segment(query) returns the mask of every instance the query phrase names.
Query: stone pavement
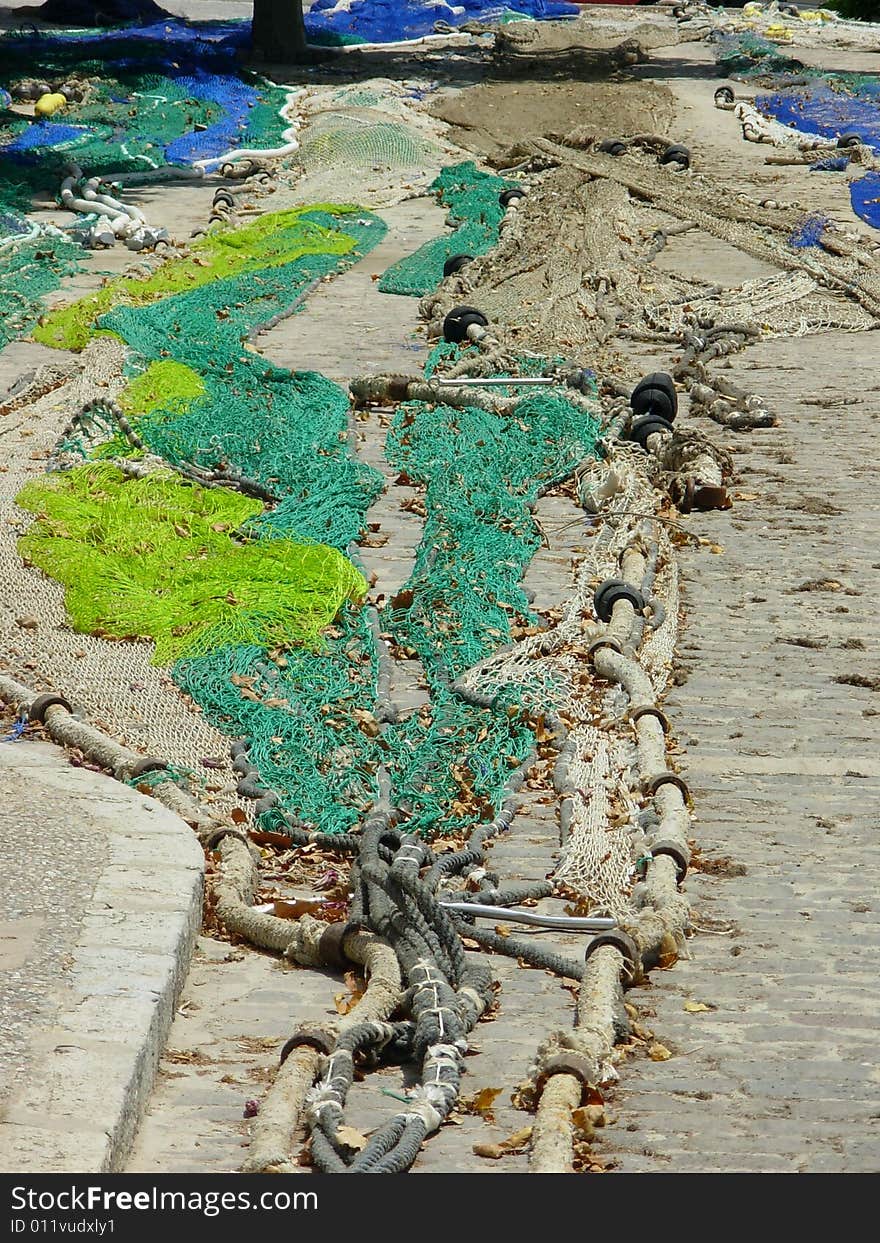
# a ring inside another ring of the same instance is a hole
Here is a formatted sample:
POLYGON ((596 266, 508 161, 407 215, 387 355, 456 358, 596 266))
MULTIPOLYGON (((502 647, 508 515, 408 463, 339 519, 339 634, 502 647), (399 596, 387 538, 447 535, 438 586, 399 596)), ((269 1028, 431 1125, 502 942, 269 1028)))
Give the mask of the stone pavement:
POLYGON ((686 883, 699 933, 691 943, 692 957, 630 996, 651 1013, 648 1020, 674 1057, 625 1065, 614 1102, 619 1118, 604 1144, 626 1170, 868 1171, 880 1167, 880 1088, 876 1036, 880 1013, 874 958, 880 943, 876 878, 872 871, 880 806, 880 631, 874 594, 880 583, 880 469, 871 450, 880 402, 875 355, 866 337, 830 334, 817 340, 765 343, 737 362, 735 378, 768 396, 781 426, 730 439, 737 470, 733 510, 696 517, 687 524, 724 551, 684 553, 686 628, 679 647, 679 683, 665 702, 682 745, 682 768, 693 794, 702 867, 686 883), (688 1002, 705 1003, 707 1011, 687 1012, 688 1002))

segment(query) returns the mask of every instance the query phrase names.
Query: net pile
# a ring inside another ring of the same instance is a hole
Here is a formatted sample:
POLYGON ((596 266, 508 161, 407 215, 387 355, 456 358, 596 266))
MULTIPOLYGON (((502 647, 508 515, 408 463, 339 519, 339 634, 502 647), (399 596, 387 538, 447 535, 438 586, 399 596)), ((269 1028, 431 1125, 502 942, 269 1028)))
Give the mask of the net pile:
MULTIPOLYGON (((380 750, 376 731, 377 663, 375 640, 363 614, 346 602, 363 584, 341 553, 359 533, 380 479, 346 452, 346 396, 319 375, 283 372, 241 347, 248 330, 290 308, 315 280, 366 252, 384 233, 377 219, 330 208, 276 213, 240 230, 210 236, 145 280, 123 279, 46 317, 39 339, 71 350, 124 340, 132 376, 120 399, 148 456, 179 467, 230 468, 274 491, 280 502, 270 509, 240 498, 217 518, 215 493, 184 485, 160 471, 139 482, 123 477, 112 465, 77 467, 23 491, 22 506, 41 515, 22 542, 21 552, 67 586, 70 619, 78 631, 155 640, 154 661, 175 661, 171 675, 200 707, 206 724, 248 741, 249 760, 279 800, 268 821, 288 811, 330 833, 354 826, 376 797, 376 771, 384 755, 398 795, 412 804, 414 829, 449 833, 470 825, 499 805, 510 772, 534 744, 532 732, 521 719, 453 700, 447 681, 510 638, 512 623, 530 616, 519 582, 539 540, 528 506, 536 490, 591 452, 599 424, 557 397, 524 401, 514 425, 476 409, 456 413, 412 406, 400 412, 389 442, 395 466, 428 484, 429 520, 412 578, 383 621, 396 644, 422 658, 432 694, 431 707, 394 727, 380 750), (267 596, 272 578, 296 584, 270 601, 267 596), (157 599, 142 590, 153 578, 161 587, 157 599), (143 564, 136 574, 129 565, 135 549, 143 564), (320 631, 325 642, 308 650, 320 631)), ((57 449, 68 460, 122 455, 138 457, 117 427, 95 437, 75 426, 57 449)))
POLYGON ((617 691, 599 697, 586 650, 590 640, 593 592, 600 582, 618 574, 622 552, 639 538, 650 548, 654 574, 650 593, 663 604, 661 625, 647 632, 639 650, 639 662, 647 672, 658 697, 665 691, 670 676, 678 629, 679 600, 677 563, 671 543, 663 528, 646 517, 662 508, 662 499, 646 470, 645 458, 619 442, 608 459, 585 464, 580 474, 579 493, 591 508, 590 495, 610 483, 612 490, 591 530, 590 551, 576 564, 571 594, 561 607, 559 620, 547 630, 524 638, 473 667, 461 681, 482 695, 521 698, 534 709, 550 700, 570 725, 568 781, 572 792, 568 835, 554 878, 581 894, 591 904, 621 917, 628 911, 635 860, 634 839, 637 807, 632 794, 635 753, 629 731, 621 719, 622 705, 617 691))
POLYGON ((223 491, 186 486, 160 474, 130 480, 115 466, 99 464, 80 467, 25 487, 16 499, 20 507, 39 516, 18 545, 23 556, 66 587, 65 605, 75 630, 118 638, 150 638, 155 642, 154 662, 159 664, 233 645, 313 645, 347 599, 363 596, 366 581, 339 552, 321 545, 302 545, 289 540, 232 541, 231 534, 262 508, 258 502, 223 491))
POLYGON ((453 226, 453 232, 428 243, 386 270, 379 284, 380 292, 421 297, 433 290, 443 278, 444 263, 453 255, 462 254, 473 256, 483 255, 497 244, 504 209, 499 200, 499 194, 517 183, 478 170, 472 161, 443 169, 428 188, 449 211, 448 223, 453 226))
POLYGON ((709 174, 672 173, 636 152, 618 157, 582 152, 577 147, 543 142, 536 144, 560 163, 530 193, 494 253, 470 264, 445 285, 443 294, 423 300, 424 312, 433 320, 456 302, 474 305, 509 328, 516 340, 547 354, 552 343, 583 352, 601 370, 623 371, 626 364, 603 344, 612 333, 623 333, 639 340, 667 341, 680 324, 701 332, 718 323, 748 323, 769 335, 801 335, 837 327, 860 331, 874 327, 880 318, 880 265, 836 228, 825 233, 830 244, 795 248, 790 241, 804 225, 804 212, 797 208, 759 204, 725 194, 709 174), (652 263, 651 236, 683 221, 777 267, 780 275, 719 292, 701 281, 685 281, 660 270, 652 263), (549 252, 565 256, 552 262, 532 257, 534 232, 552 216, 546 197, 556 192, 566 204, 557 246, 549 252), (772 315, 757 315, 763 305, 772 315), (584 183, 584 171, 596 180, 584 183))
POLYGON ((361 204, 376 206, 397 202, 408 193, 423 186, 444 161, 444 147, 438 136, 438 127, 419 106, 418 93, 406 83, 382 79, 372 79, 351 87, 313 89, 296 101, 302 122, 294 165, 301 172, 294 191, 297 200, 303 202, 352 198, 361 204))
POLYGON ((491 710, 472 706, 451 692, 451 681, 511 641, 512 627, 535 621, 520 582, 541 540, 530 508, 541 489, 551 485, 592 454, 600 423, 555 392, 519 401, 510 417, 478 409, 409 404, 399 407, 387 441, 389 462, 425 488, 426 523, 411 578, 383 615, 383 624, 396 643, 419 658, 431 693, 431 717, 411 717, 392 746, 395 763, 391 782, 399 797, 412 804, 415 823, 423 831, 438 828, 444 811, 443 831, 467 827, 478 811, 482 817, 494 815, 511 768, 533 748, 533 733, 513 708, 521 706, 509 697, 497 697, 491 710), (418 765, 405 763, 408 751, 422 763, 431 756, 431 770, 417 781, 418 765), (446 807, 436 799, 440 791, 447 793, 446 807))
MULTIPOLYGON (((120 476, 111 465, 78 467, 27 488, 20 499, 45 516, 26 534, 22 552, 68 585, 71 619, 80 632, 71 631, 58 587, 33 569, 23 570, 10 539, 0 560, 6 607, 2 616, 5 645, 15 667, 36 665, 117 737, 195 770, 204 756, 227 782, 209 790, 208 798, 227 803, 235 797, 224 735, 246 733, 255 711, 264 726, 258 736, 273 753, 284 730, 272 715, 293 719, 303 708, 278 711, 282 696, 265 706, 251 689, 254 664, 293 639, 311 645, 338 612, 345 626, 365 635, 361 623, 343 603, 362 590, 363 579, 343 554, 382 482, 378 474, 350 459, 345 446, 347 395, 320 375, 275 369, 242 344, 254 326, 298 308, 314 282, 358 258, 381 239, 385 228, 375 217, 329 208, 276 213, 240 230, 211 235, 146 280, 125 279, 48 317, 39 332, 56 345, 84 352, 68 374, 45 373, 15 400, 38 433, 22 445, 20 467, 3 476, 4 504, 21 533, 27 525, 24 513, 8 503, 47 456, 68 466, 95 456, 234 467, 273 488, 282 500, 270 513, 255 501, 180 484, 164 470, 139 482, 120 476), (69 416, 91 398, 121 394, 121 404, 146 449, 146 457, 129 443, 119 427, 68 427, 57 447, 57 410, 69 416), (171 676, 150 662, 176 660, 171 673, 196 699, 194 706, 174 694, 171 676), (154 578, 169 585, 159 598, 141 590, 154 578), (91 636, 97 631, 131 639, 123 644, 91 636), (19 625, 22 615, 34 617, 34 628, 19 625), (231 506, 207 524, 217 505, 231 506), (131 562, 145 558, 143 574, 131 562)), ((284 765, 306 793, 310 773, 301 751, 284 765)), ((328 665, 324 655, 305 646, 297 659, 328 665)), ((322 681, 288 662, 298 684, 322 681)), ((352 664, 343 646, 347 709, 352 664)))
POLYGON ((576 5, 555 0, 505 0, 504 4, 493 0, 464 0, 459 4, 449 4, 444 0, 315 0, 306 17, 307 33, 311 41, 355 43, 387 43, 419 39, 434 33, 436 22, 455 28, 470 22, 495 22, 520 18, 553 19, 577 15, 580 11, 576 5))
POLYGON ((0 98, 9 104, 0 111, 0 298, 9 310, 0 339, 7 340, 26 331, 39 314, 41 296, 58 286, 60 276, 71 271, 80 251, 79 220, 65 235, 29 225, 26 219, 36 195, 55 199, 73 161, 86 178, 149 173, 215 159, 239 148, 279 149, 289 131, 288 92, 240 69, 235 60, 242 33, 225 23, 196 28, 176 20, 100 31, 9 31, 0 36, 0 85, 17 100, 44 88, 55 89, 72 81, 76 87, 64 109, 51 120, 39 120, 12 107, 9 93, 0 89, 0 98))
POLYGON ((4 310, 0 324, 0 348, 26 333, 36 322, 41 312, 45 294, 59 287, 63 278, 78 271, 81 248, 58 230, 30 224, 19 216, 0 215, 0 302, 4 310))
MULTIPOLYGON (((855 135, 862 144, 876 153, 880 152, 880 86, 875 78, 854 73, 833 72, 807 66, 796 60, 780 55, 768 29, 763 32, 767 37, 747 33, 722 38, 719 65, 723 72, 773 88, 756 96, 755 106, 761 115, 786 128, 793 143, 802 142, 805 135, 813 135, 833 143, 843 134, 855 135)), ((880 181, 876 171, 869 171, 861 177, 849 179, 851 204, 856 215, 875 227, 880 227, 880 208, 877 203, 880 181)), ((817 160, 813 167, 815 171, 846 171, 849 161, 817 160)), ((844 25, 860 27, 866 24, 833 22, 830 28, 835 30, 844 25)), ((876 47, 878 27, 872 26, 873 35, 865 36, 876 47)), ((783 132, 773 131, 777 140, 786 138, 783 132)), ((802 42, 800 25, 797 30, 798 44, 802 42)))
POLYGON ((782 46, 795 42, 800 46, 808 47, 875 50, 880 29, 877 23, 846 20, 836 11, 819 7, 811 8, 787 5, 783 6, 774 0, 770 4, 746 3, 740 10, 715 8, 702 4, 688 4, 690 12, 699 12, 700 20, 706 22, 714 35, 744 34, 748 37, 760 37, 782 46))
POLYGON ((35 80, 56 88, 72 77, 84 88, 81 102, 70 100, 56 120, 40 122, 7 110, 0 125, 0 149, 16 170, 35 189, 55 191, 68 161, 73 157, 88 176, 159 169, 166 165, 190 165, 199 160, 215 159, 236 148, 278 148, 290 123, 282 114, 288 92, 237 66, 234 56, 242 41, 230 26, 191 26, 175 19, 169 23, 91 33, 67 31, 42 32, 38 37, 10 32, 0 38, 0 83, 15 94, 18 84, 35 80))

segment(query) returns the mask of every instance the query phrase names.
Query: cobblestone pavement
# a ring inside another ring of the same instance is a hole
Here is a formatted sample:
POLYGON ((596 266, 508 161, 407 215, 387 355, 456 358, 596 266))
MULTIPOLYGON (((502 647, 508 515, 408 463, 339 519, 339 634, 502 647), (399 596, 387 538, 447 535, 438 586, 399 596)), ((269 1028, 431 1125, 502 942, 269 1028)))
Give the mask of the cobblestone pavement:
POLYGON ((880 942, 873 865, 880 791, 878 752, 880 642, 875 601, 880 566, 878 468, 870 451, 880 398, 875 361, 867 339, 833 334, 811 342, 815 360, 846 356, 844 367, 805 366, 805 342, 764 346, 749 353, 753 370, 740 375, 772 400, 782 425, 732 440, 738 474, 734 508, 691 523, 721 551, 684 554, 686 624, 680 647, 680 682, 665 702, 684 750, 682 765, 697 808, 696 836, 705 868, 686 882, 699 932, 691 943, 692 956, 634 995, 673 1058, 624 1067, 615 1100, 619 1121, 605 1135, 623 1170, 876 1170, 880 1164, 880 1085, 875 1034, 880 1014, 872 959, 880 942), (705 1003, 709 1010, 689 1013, 688 1002, 705 1003))

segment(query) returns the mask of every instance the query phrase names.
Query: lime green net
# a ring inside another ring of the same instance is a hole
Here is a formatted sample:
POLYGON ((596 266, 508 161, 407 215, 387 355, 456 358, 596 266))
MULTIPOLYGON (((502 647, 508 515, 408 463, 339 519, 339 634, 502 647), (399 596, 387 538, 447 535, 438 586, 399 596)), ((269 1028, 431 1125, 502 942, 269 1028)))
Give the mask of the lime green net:
POLYGON ((39 516, 19 544, 21 555, 64 585, 67 610, 75 630, 117 638, 154 638, 156 663, 165 664, 185 654, 198 654, 232 644, 312 645, 346 600, 363 595, 367 584, 340 552, 320 545, 301 545, 288 540, 266 540, 254 543, 234 542, 230 535, 261 508, 259 502, 224 491, 186 486, 172 478, 127 479, 117 468, 106 464, 91 464, 27 485, 18 496, 19 505, 39 516))
POLYGON ((465 162, 442 170, 429 189, 449 211, 449 222, 457 226, 453 232, 431 241, 387 269, 378 284, 381 292, 422 297, 435 288, 443 278, 443 268, 447 259, 456 254, 483 255, 497 243, 500 223, 505 211, 499 201, 500 192, 517 184, 479 170, 473 162, 465 162))
MULTIPOLYGON (((374 245, 384 233, 384 225, 373 216, 368 226, 353 224, 359 238, 343 227, 347 215, 355 216, 353 207, 318 206, 267 214, 244 228, 211 234, 193 245, 189 256, 170 260, 149 278, 123 276, 112 281, 97 292, 49 314, 33 335, 38 341, 56 348, 82 350, 94 331, 96 321, 105 312, 125 306, 145 306, 174 294, 198 290, 222 280, 257 272, 265 283, 267 269, 290 265, 303 257, 314 256, 330 271, 336 268, 331 257, 364 253, 361 245, 367 238, 365 227, 372 230, 368 241, 374 245)), ((297 283, 299 271, 276 274, 280 284, 297 283)), ((233 306, 233 310, 244 310, 254 322, 258 322, 245 307, 233 306)))

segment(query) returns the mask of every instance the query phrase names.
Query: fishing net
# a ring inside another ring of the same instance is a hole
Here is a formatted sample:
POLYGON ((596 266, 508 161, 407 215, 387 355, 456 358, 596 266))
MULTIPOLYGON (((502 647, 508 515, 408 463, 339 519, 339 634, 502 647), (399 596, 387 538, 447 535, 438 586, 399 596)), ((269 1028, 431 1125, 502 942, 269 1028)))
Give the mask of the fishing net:
POLYGON ((428 189, 449 210, 448 223, 455 226, 453 232, 428 243, 386 270, 379 284, 380 292, 422 297, 435 288, 443 278, 443 267, 448 258, 456 254, 483 255, 497 243, 500 223, 505 212, 499 201, 499 193, 517 183, 478 170, 472 161, 443 169, 428 189))
MULTIPOLYGON (((341 551, 360 530, 364 512, 382 484, 378 473, 350 458, 346 448, 347 395, 320 375, 275 369, 242 344, 249 332, 267 320, 298 309, 315 283, 359 258, 382 238, 385 227, 373 216, 330 207, 275 213, 239 230, 213 234, 145 280, 124 279, 49 316, 41 329, 54 344, 84 352, 73 379, 45 377, 45 391, 23 407, 41 430, 31 443, 38 459, 63 453, 68 463, 106 455, 140 457, 112 422, 96 440, 74 425, 54 448, 52 428, 60 408, 71 414, 92 397, 120 395, 120 403, 148 449, 146 461, 231 466, 267 484, 283 499, 270 513, 258 502, 178 483, 165 471, 139 482, 121 480, 111 464, 75 468, 24 491, 21 498, 45 515, 27 530, 23 551, 67 587, 71 620, 92 634, 72 632, 58 587, 2 549, 0 575, 8 601, 2 628, 13 664, 34 658, 118 737, 194 769, 208 755, 217 783, 208 797, 223 806, 236 796, 229 780, 228 745, 213 724, 218 685, 232 693, 236 711, 218 711, 225 735, 245 734, 255 708, 247 686, 225 680, 224 668, 246 678, 252 661, 295 641, 306 644, 298 660, 324 662, 314 643, 337 613, 343 626, 361 626, 346 601, 363 589, 363 578, 341 551), (168 673, 149 664, 174 660, 181 687, 194 692, 196 704, 174 696, 168 673), (23 596, 40 624, 16 634, 23 596), (102 635, 134 636, 124 644, 93 637, 96 628, 102 635), (168 583, 163 595, 143 591, 150 583, 168 583)), ((40 465, 29 455, 3 479, 4 495, 13 496, 40 465)), ((272 705, 258 705, 267 728, 259 737, 274 754, 279 730, 272 705)), ((28 528, 21 508, 12 508, 19 534, 28 528)), ((301 752, 290 771, 310 773, 301 752)), ((300 801, 309 780, 294 791, 300 801)))
POLYGON ((362 205, 385 206, 397 203, 409 193, 426 185, 444 163, 446 147, 439 135, 440 127, 421 106, 423 88, 409 81, 376 78, 341 87, 314 86, 295 101, 300 120, 299 147, 291 163, 299 175, 293 190, 296 201, 307 202, 353 198, 362 205))
POLYGON ((433 33, 438 22, 450 27, 458 27, 470 22, 494 22, 520 18, 551 19, 577 15, 580 11, 576 5, 555 0, 506 0, 505 4, 491 0, 464 0, 459 4, 451 5, 442 0, 315 0, 306 17, 306 29, 310 39, 325 42, 368 43, 385 43, 418 39, 433 33))
POLYGON ((60 286, 63 277, 74 274, 80 267, 81 248, 57 229, 34 225, 17 216, 2 214, 0 218, 0 232, 4 235, 0 241, 0 302, 4 308, 0 326, 0 348, 28 331, 36 322, 42 310, 42 301, 45 295, 60 286))
POLYGON ((521 586, 522 576, 541 540, 531 509, 539 490, 565 475, 593 451, 600 423, 557 392, 519 401, 511 418, 478 409, 408 404, 398 408, 388 438, 387 453, 390 463, 425 488, 426 523, 411 577, 383 615, 383 624, 398 645, 421 661, 431 694, 431 714, 413 716, 392 743, 392 783, 398 797, 412 804, 414 821, 421 831, 455 830, 497 811, 510 770, 534 745, 532 732, 514 711, 515 701, 500 695, 491 711, 471 706, 452 693, 449 682, 511 640, 513 626, 535 621, 521 586))
POLYGON ((747 3, 738 10, 700 6, 700 17, 718 39, 741 33, 745 38, 785 45, 796 42, 798 46, 835 49, 846 48, 872 50, 876 48, 879 26, 874 22, 845 20, 838 12, 823 8, 802 8, 793 13, 789 5, 786 12, 775 1, 769 4, 747 3))
POLYGON ((243 24, 214 23, 190 25, 174 18, 165 22, 100 31, 6 32, 0 39, 0 82, 18 93, 39 82, 55 91, 72 80, 76 87, 58 118, 39 122, 8 109, 0 118, 0 151, 5 157, 3 182, 26 184, 31 190, 54 193, 72 158, 89 177, 141 172, 214 160, 237 148, 278 150, 288 141, 287 91, 241 68, 236 58, 244 42, 243 24))
MULTIPOLYGON (((206 288, 219 281, 232 281, 258 273, 262 281, 286 284, 298 293, 305 279, 301 261, 316 255, 315 263, 329 256, 334 265, 341 256, 357 257, 363 252, 358 243, 358 234, 370 246, 380 240, 385 228, 375 217, 360 225, 354 209, 338 206, 327 212, 320 207, 295 208, 279 213, 269 213, 243 228, 211 234, 192 245, 188 256, 171 259, 148 278, 139 280, 124 276, 112 281, 97 292, 48 314, 34 335, 36 340, 60 349, 83 349, 98 319, 113 308, 118 313, 123 307, 143 307, 171 296, 205 290, 205 297, 214 297, 206 288)), ((232 300, 229 311, 231 321, 218 317, 211 328, 218 333, 227 323, 231 329, 239 326, 241 314, 250 316, 249 327, 264 320, 250 304, 250 296, 244 302, 232 300)))
MULTIPOLYGON (((173 465, 228 466, 272 488, 281 499, 271 510, 241 498, 217 520, 213 494, 161 475, 125 482, 111 464, 79 467, 21 495, 22 505, 41 514, 21 543, 27 557, 66 585, 71 618, 78 629, 152 638, 154 661, 176 660, 171 675, 201 708, 205 725, 248 740, 250 761, 280 801, 262 817, 269 826, 286 810, 332 833, 353 826, 375 798, 379 759, 390 768, 395 796, 410 805, 414 830, 453 833, 498 810, 511 769, 534 747, 533 732, 514 704, 501 698, 493 710, 475 707, 450 693, 449 680, 511 639, 512 626, 533 620, 520 580, 541 538, 528 507, 538 492, 592 452, 599 421, 556 393, 519 402, 514 421, 479 411, 412 405, 400 409, 388 440, 392 466, 425 485, 426 527, 411 578, 381 617, 395 647, 422 661, 431 702, 378 739, 375 640, 361 612, 345 602, 364 582, 342 551, 358 534, 381 479, 346 451, 346 395, 317 374, 283 372, 241 347, 251 327, 290 306, 318 275, 365 252, 383 234, 375 219, 327 210, 283 212, 246 229, 212 236, 144 281, 124 280, 47 317, 40 335, 70 349, 120 338, 129 346, 132 376, 120 399, 149 454, 173 465), (274 578, 293 583, 265 608, 261 591, 274 578), (135 547, 141 550, 142 574, 127 567, 135 547), (158 600, 141 592, 151 580, 161 585, 158 600), (103 584, 119 583, 112 599, 103 584), (329 253, 298 253, 320 245, 329 253), (88 549, 89 573, 79 571, 88 549)), ((110 427, 110 439, 96 445, 73 429, 61 448, 80 457, 128 449, 110 427)))
MULTIPOLYGON (((781 128, 772 130, 774 142, 803 143, 805 136, 814 135, 834 143, 842 134, 855 135, 862 144, 875 152, 880 152, 880 86, 875 78, 853 73, 829 72, 778 56, 773 44, 752 34, 724 38, 719 64, 725 71, 746 79, 756 79, 776 89, 755 97, 755 106, 761 116, 769 118, 781 128)), ((875 227, 880 227, 880 210, 877 203, 877 176, 869 171, 864 177, 849 179, 851 204, 856 215, 875 227)), ((820 159, 810 166, 815 171, 846 171, 850 161, 844 157, 820 159)))
POLYGON ((294 191, 300 201, 312 201, 316 198, 355 195, 359 201, 375 204, 398 200, 407 192, 401 186, 423 181, 426 167, 438 166, 442 159, 442 149, 432 138, 420 133, 407 123, 381 113, 347 113, 340 110, 321 113, 305 125, 294 163, 303 174, 294 191))
POLYGON ((364 594, 366 581, 340 553, 327 547, 276 540, 233 542, 232 535, 262 508, 258 502, 226 492, 182 485, 172 478, 128 479, 113 465, 90 464, 27 486, 16 498, 20 507, 39 516, 18 545, 23 556, 65 586, 67 610, 75 630, 118 638, 152 638, 155 643, 154 661, 163 665, 185 654, 196 655, 229 645, 312 645, 346 600, 364 594))

